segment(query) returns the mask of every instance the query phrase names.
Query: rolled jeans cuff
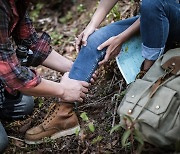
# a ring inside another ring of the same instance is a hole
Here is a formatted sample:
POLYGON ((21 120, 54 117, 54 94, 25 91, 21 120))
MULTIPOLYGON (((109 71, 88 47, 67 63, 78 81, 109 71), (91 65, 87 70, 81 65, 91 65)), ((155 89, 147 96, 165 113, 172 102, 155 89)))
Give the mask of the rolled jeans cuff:
POLYGON ((164 48, 166 47, 158 48, 151 48, 147 47, 142 44, 142 56, 146 59, 150 60, 154 60, 158 59, 158 57, 162 55, 164 52, 164 48))

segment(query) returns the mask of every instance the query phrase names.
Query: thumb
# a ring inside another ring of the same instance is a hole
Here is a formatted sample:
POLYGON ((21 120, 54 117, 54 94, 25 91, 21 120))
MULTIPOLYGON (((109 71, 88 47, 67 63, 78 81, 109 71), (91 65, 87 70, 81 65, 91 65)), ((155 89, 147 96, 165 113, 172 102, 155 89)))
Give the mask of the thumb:
POLYGON ((69 77, 69 72, 67 72, 62 76, 66 77, 69 77))

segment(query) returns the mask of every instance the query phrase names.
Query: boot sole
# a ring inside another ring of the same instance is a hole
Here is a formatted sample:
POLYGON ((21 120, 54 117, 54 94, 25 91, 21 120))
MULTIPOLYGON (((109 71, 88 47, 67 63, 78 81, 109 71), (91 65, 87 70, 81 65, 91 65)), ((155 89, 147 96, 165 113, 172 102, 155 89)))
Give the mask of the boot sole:
MULTIPOLYGON (((75 133, 80 131, 80 126, 76 126, 72 128, 70 128, 70 129, 59 132, 56 133, 51 136, 50 139, 54 140, 59 138, 62 137, 75 134, 75 133)), ((33 141, 27 140, 25 138, 25 143, 28 144, 40 144, 44 142, 44 140, 33 141)))

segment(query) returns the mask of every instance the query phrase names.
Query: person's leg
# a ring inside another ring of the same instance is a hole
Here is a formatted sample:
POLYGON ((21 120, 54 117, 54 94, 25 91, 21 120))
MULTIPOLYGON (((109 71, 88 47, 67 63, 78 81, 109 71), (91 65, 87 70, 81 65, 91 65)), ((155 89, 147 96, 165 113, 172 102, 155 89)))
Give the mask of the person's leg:
POLYGON ((4 129, 4 128, 1 123, 0 121, 0 153, 4 153, 3 152, 6 148, 8 145, 8 138, 5 130, 4 129))
MULTIPOLYGON (((69 75, 70 78, 78 80, 87 81, 89 82, 91 76, 97 67, 98 63, 103 57, 105 53, 105 49, 102 51, 98 51, 97 48, 98 46, 112 36, 116 35, 123 31, 133 23, 138 17, 137 17, 111 24, 95 32, 89 37, 87 46, 82 48, 75 62, 74 63, 69 75)), ((73 134, 79 130, 79 125, 77 116, 73 109, 74 105, 72 104, 68 104, 60 102, 59 104, 56 104, 55 109, 53 107, 53 114, 49 116, 39 125, 27 131, 25 137, 25 142, 29 144, 35 144, 43 142, 43 138, 45 137, 49 137, 53 139, 73 134)))
MULTIPOLYGON (((2 125, 0 121, 0 153, 4 153, 3 152, 7 146, 8 144, 8 140, 7 135, 5 131, 3 126, 2 125)), ((2 84, 0 82, 0 105, 3 101, 4 102, 5 99, 4 94, 4 89, 2 84)))
MULTIPOLYGON (((31 96, 27 96, 23 95, 20 93, 17 94, 19 95, 14 96, 5 91, 0 81, 0 119, 12 119, 10 120, 16 119, 23 118, 27 115, 31 113, 32 113, 34 105, 34 101, 32 97, 31 96)), ((5 131, 3 126, 2 125, 0 121, 0 153, 2 153, 4 151, 8 144, 8 140, 7 135, 5 131)))
POLYGON ((102 60, 105 54, 106 48, 101 51, 99 51, 98 52, 97 47, 108 39, 113 36, 115 36, 122 32, 135 22, 138 18, 139 17, 135 17, 119 21, 108 25, 96 31, 91 35, 89 36, 87 46, 83 46, 80 51, 73 65, 69 75, 70 78, 78 80, 85 81, 89 82, 91 78, 92 75, 97 68, 98 66, 98 62, 102 60))
POLYGON ((32 97, 33 96, 29 96, 23 95, 19 92, 16 96, 14 96, 10 94, 5 91, 4 94, 5 98, 4 102, 1 102, 0 105, 0 118, 3 119, 11 119, 15 120, 16 119, 23 118, 28 115, 32 113, 34 105, 34 101, 32 97))
POLYGON ((158 57, 163 54, 165 46, 167 42, 167 40, 172 41, 180 41, 180 4, 177 3, 176 0, 143 0, 142 2, 141 11, 141 15, 140 26, 142 39, 143 43, 142 48, 142 54, 145 59, 144 68, 146 70, 150 69, 149 68, 158 57))

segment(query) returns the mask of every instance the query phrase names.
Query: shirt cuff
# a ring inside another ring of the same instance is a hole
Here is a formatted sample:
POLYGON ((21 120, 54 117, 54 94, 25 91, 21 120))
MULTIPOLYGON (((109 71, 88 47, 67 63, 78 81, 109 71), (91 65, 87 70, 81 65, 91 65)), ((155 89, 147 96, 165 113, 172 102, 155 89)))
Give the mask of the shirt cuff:
POLYGON ((34 78, 23 83, 24 82, 19 82, 15 80, 13 80, 13 83, 9 82, 7 84, 4 82, 3 82, 5 86, 4 87, 9 93, 13 93, 17 90, 20 90, 22 88, 28 88, 26 89, 31 88, 38 86, 41 82, 41 78, 42 79, 39 75, 38 76, 34 70, 30 70, 32 71, 33 74, 34 72, 34 78))

